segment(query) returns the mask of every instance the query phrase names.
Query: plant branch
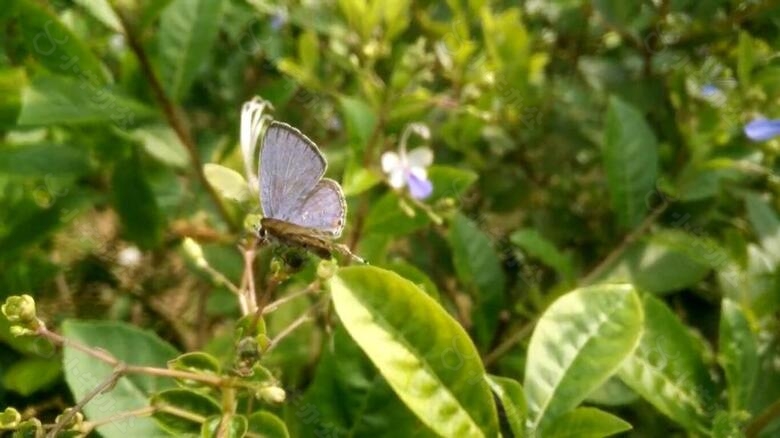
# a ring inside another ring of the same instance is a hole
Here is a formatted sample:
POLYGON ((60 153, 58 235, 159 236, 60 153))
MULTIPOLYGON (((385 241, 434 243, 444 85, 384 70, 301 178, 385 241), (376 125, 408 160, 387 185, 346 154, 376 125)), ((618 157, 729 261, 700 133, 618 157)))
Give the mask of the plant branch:
POLYGON ((141 408, 129 411, 122 412, 112 416, 93 421, 85 421, 82 431, 87 435, 97 427, 120 420, 131 417, 142 417, 150 415, 157 411, 157 408, 153 406, 146 406, 141 408))
POLYGON ((121 7, 114 6, 115 11, 121 23, 128 45, 138 60, 141 71, 148 82, 157 101, 161 107, 167 122, 174 131, 188 153, 194 172, 212 200, 218 213, 231 231, 236 232, 239 228, 232 218, 216 191, 207 180, 203 168, 203 163, 195 143, 182 114, 168 97, 161 84, 142 45, 134 31, 127 17, 121 7))
POLYGON ((653 211, 634 229, 628 234, 624 238, 618 246, 612 251, 594 268, 580 282, 580 286, 586 286, 591 284, 603 274, 605 270, 613 264, 628 248, 632 244, 650 228, 667 208, 668 203, 664 203, 653 211))
POLYGON ((513 347, 527 337, 531 332, 537 320, 533 320, 528 322, 519 329, 514 332, 483 358, 483 363, 486 368, 494 363, 513 347))
POLYGON ((748 424, 745 434, 746 438, 752 438, 757 437, 762 430, 773 421, 779 417, 780 417, 780 398, 771 404, 748 424))

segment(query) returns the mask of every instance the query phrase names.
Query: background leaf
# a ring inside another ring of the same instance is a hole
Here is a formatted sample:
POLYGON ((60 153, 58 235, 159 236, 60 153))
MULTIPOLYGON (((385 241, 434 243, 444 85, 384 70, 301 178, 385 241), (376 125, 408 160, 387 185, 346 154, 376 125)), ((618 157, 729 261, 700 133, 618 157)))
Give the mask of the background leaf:
POLYGON ((168 96, 177 101, 181 100, 189 90, 197 75, 198 71, 208 59, 217 34, 222 15, 223 0, 173 0, 163 11, 160 18, 160 31, 158 39, 161 81, 165 86, 168 96))
POLYGON ((123 228, 127 238, 137 243, 144 248, 151 248, 160 240, 162 232, 162 216, 153 193, 140 168, 140 161, 136 158, 131 158, 118 163, 115 168, 112 181, 114 189, 114 205, 122 220, 123 228))
POLYGON ((637 225, 647 213, 646 196, 653 190, 657 176, 658 161, 657 140, 652 130, 648 125, 643 116, 636 108, 614 96, 610 100, 605 122, 604 133, 603 159, 613 208, 621 225, 627 228, 637 225))
POLYGON ((587 407, 582 407, 562 415, 547 427, 546 427, 542 433, 545 438, 599 438, 613 435, 631 430, 631 425, 625 421, 613 415, 595 408, 587 407))
POLYGON ((751 397, 758 373, 758 364, 759 360, 756 341, 748 321, 739 305, 728 299, 723 299, 721 309, 721 316, 719 332, 719 361, 724 370, 728 389, 729 410, 734 413, 747 408, 749 401, 751 397))
MULTIPOLYGON (((175 349, 152 333, 121 322, 97 321, 93 322, 68 320, 63 323, 62 330, 63 335, 75 341, 107 351, 120 360, 128 364, 165 367, 166 362, 179 354, 175 349)), ((88 420, 96 420, 109 417, 118 413, 148 406, 148 397, 154 393, 174 385, 172 380, 137 374, 131 374, 120 379, 112 391, 96 397, 85 406, 84 411, 88 420)), ((66 381, 75 399, 79 400, 110 376, 113 371, 111 367, 73 348, 64 347, 63 367, 66 381)), ((97 428, 98 432, 105 438, 125 438, 129 436, 158 436, 161 432, 151 419, 130 417, 129 419, 114 421, 97 428)))

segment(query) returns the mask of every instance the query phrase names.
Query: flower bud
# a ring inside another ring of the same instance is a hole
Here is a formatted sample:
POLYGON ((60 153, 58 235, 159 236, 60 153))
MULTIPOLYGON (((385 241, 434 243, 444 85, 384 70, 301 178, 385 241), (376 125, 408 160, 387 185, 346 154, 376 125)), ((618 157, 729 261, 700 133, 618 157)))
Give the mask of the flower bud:
POLYGON ((275 386, 268 386, 257 391, 257 397, 267 402, 272 403, 281 403, 285 401, 286 397, 286 393, 282 388, 275 386))
POLYGON ((11 407, 7 407, 4 412, 0 413, 0 430, 9 430, 16 429, 21 422, 22 418, 19 412, 15 409, 11 407))
POLYGON ((188 237, 183 240, 182 247, 186 254, 198 267, 203 268, 208 266, 208 262, 206 260, 202 250, 201 246, 191 238, 188 237))
POLYGON ((29 295, 25 294, 20 296, 11 296, 7 298, 5 303, 0 308, 1 311, 12 324, 18 324, 32 329, 38 327, 36 312, 35 300, 29 295))

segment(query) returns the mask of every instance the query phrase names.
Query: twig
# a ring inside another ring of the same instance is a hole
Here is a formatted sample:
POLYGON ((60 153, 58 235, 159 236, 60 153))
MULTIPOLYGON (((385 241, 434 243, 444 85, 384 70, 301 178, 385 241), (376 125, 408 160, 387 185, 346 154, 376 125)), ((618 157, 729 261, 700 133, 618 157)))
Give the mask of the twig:
POLYGON ((633 230, 629 234, 625 236, 621 243, 612 251, 593 269, 581 280, 580 285, 585 286, 590 284, 601 276, 607 268, 611 266, 628 248, 634 242, 649 229, 666 209, 669 203, 664 203, 653 211, 633 230))
POLYGON ((203 164, 195 143, 188 129, 183 116, 166 94, 139 40, 135 34, 122 8, 115 5, 114 9, 121 23, 128 45, 138 59, 141 71, 147 80, 158 103, 161 107, 168 123, 187 150, 195 174, 208 193, 216 207, 218 212, 231 231, 236 232, 239 228, 228 212, 216 191, 207 180, 203 168, 203 164))
POLYGON ((151 415, 158 410, 153 406, 146 406, 141 408, 129 411, 125 411, 112 416, 92 421, 85 421, 82 431, 87 435, 97 427, 120 420, 131 417, 141 417, 151 415))
POLYGON ((518 330, 514 332, 495 348, 484 357, 483 362, 484 366, 487 367, 491 365, 518 343, 527 337, 531 332, 537 321, 533 320, 528 322, 518 330))
POLYGON ((767 425, 780 416, 780 398, 770 405, 760 414, 754 418, 752 422, 748 424, 745 434, 746 438, 753 438, 759 435, 759 434, 767 425))
POLYGON ((315 281, 303 289, 292 293, 275 301, 270 303, 262 309, 262 315, 268 314, 276 310, 280 306, 301 296, 306 295, 313 292, 318 289, 319 285, 318 282, 315 281))
POLYGON ((82 411, 83 407, 95 397, 115 385, 118 380, 123 376, 124 368, 121 364, 111 375, 100 384, 94 388, 72 408, 66 412, 62 418, 57 422, 47 435, 47 438, 56 438, 58 432, 69 423, 76 414, 82 411))
POLYGON ((295 330, 303 324, 313 319, 311 314, 316 306, 311 308, 304 313, 295 320, 287 327, 283 330, 269 343, 268 348, 264 351, 267 353, 277 346, 279 342, 289 335, 295 330))

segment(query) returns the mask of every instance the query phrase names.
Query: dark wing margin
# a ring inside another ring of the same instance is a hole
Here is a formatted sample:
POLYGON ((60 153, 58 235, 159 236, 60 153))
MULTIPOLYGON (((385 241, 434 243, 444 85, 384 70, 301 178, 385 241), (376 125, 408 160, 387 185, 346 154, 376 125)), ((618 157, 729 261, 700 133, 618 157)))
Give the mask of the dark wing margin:
POLYGON ((286 124, 279 122, 272 122, 265 131, 260 158, 259 175, 262 211, 265 217, 289 220, 290 213, 298 207, 307 197, 324 175, 327 166, 327 162, 315 144, 307 137, 298 130, 286 124))

